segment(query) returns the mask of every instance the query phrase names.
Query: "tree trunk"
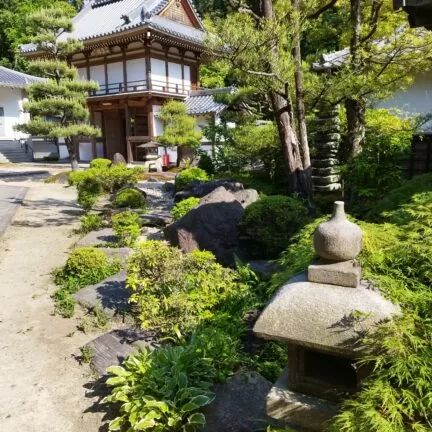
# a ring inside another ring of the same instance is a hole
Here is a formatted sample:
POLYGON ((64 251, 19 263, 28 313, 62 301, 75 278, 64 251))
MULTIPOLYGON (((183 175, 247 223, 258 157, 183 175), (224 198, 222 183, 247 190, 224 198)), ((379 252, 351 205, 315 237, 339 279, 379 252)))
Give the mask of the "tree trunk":
POLYGON ((365 136, 365 104, 362 99, 358 100, 348 99, 345 101, 345 105, 347 120, 348 144, 348 159, 353 159, 361 152, 363 143, 365 136))
MULTIPOLYGON (((269 93, 275 116, 278 130, 287 170, 288 189, 290 193, 299 193, 310 201, 312 195, 311 168, 310 170, 309 149, 307 143, 307 136, 305 128, 303 131, 306 137, 306 154, 303 154, 303 145, 300 150, 298 137, 295 127, 293 107, 289 95, 289 90, 285 88, 286 98, 275 92, 269 93), (305 169, 303 164, 303 160, 309 162, 305 169)), ((264 19, 273 19, 274 17, 272 0, 262 0, 263 12, 264 19)), ((273 55, 278 59, 278 48, 275 44, 273 48, 273 55)))
POLYGON ((69 137, 67 137, 66 139, 65 137, 65 142, 68 152, 70 160, 72 171, 76 171, 80 169, 79 168, 78 156, 76 153, 76 149, 75 147, 73 138, 69 137))

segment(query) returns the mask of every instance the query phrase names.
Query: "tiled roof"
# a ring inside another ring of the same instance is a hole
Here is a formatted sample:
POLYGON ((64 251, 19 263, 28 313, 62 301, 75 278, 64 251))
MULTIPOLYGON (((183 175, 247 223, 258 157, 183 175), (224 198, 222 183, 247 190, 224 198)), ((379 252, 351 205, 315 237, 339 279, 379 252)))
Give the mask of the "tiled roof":
MULTIPOLYGON (((188 41, 201 43, 204 39, 205 34, 203 25, 192 1, 188 0, 193 10, 196 17, 202 28, 198 29, 166 19, 157 15, 168 5, 169 0, 91 0, 73 19, 74 32, 63 34, 60 39, 65 40, 70 37, 81 40, 90 40, 96 38, 118 33, 140 27, 146 27, 152 29, 159 30, 188 41)), ((36 46, 33 44, 26 44, 21 47, 21 52, 29 52, 36 51, 36 46)))
POLYGON ((313 69, 317 71, 322 70, 336 69, 344 65, 348 58, 350 53, 350 48, 345 48, 345 49, 327 54, 323 54, 320 62, 313 63, 313 69))
POLYGON ((232 87, 226 87, 228 88, 208 89, 204 90, 192 91, 190 96, 185 100, 188 110, 188 114, 193 115, 200 115, 212 113, 217 114, 224 110, 226 108, 225 104, 215 101, 214 95, 218 94, 222 94, 231 93, 236 90, 232 87))
POLYGON ((27 86, 36 82, 40 82, 44 81, 44 79, 26 74, 8 69, 4 67, 0 66, 0 87, 19 88, 26 88, 27 86))

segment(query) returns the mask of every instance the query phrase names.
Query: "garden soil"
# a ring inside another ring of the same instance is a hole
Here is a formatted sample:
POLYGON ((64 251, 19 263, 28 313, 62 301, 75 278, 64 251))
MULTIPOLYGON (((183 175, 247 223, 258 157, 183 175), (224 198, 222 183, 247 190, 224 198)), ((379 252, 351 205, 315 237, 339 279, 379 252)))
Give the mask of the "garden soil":
POLYGON ((62 185, 31 182, 27 183, 19 182, 18 186, 29 187, 26 198, 6 232, 0 239, 0 431, 9 432, 17 431, 34 432, 95 432, 100 430, 103 413, 98 412, 96 401, 92 396, 90 369, 86 365, 81 366, 77 360, 80 353, 79 348, 95 337, 91 334, 86 335, 76 331, 76 320, 63 318, 53 314, 53 302, 50 296, 54 290, 50 275, 53 268, 65 264, 67 250, 78 239, 71 234, 81 212, 76 206, 75 188, 66 188, 62 185))

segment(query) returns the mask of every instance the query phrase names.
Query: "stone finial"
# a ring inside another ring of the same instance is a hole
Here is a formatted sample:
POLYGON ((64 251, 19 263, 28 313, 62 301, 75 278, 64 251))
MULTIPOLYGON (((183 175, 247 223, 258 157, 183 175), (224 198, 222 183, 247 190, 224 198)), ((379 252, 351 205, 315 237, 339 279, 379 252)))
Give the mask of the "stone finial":
POLYGON ((355 224, 348 221, 345 214, 343 201, 336 201, 334 205, 334 210, 332 218, 328 221, 320 224, 317 228, 314 235, 314 246, 317 253, 322 259, 338 262, 351 260, 355 259, 361 250, 362 242, 362 230, 355 224))

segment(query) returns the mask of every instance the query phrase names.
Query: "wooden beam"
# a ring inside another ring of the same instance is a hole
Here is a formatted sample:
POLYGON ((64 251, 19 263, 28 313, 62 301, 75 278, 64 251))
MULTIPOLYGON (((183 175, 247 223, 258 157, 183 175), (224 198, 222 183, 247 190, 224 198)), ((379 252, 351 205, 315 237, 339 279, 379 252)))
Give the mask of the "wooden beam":
POLYGON ((127 89, 127 81, 128 83, 127 71, 126 52, 127 48, 124 44, 122 47, 122 54, 123 72, 123 80, 124 90, 126 93, 127 89))
POLYGON ((108 92, 108 66, 106 62, 106 56, 105 58, 104 69, 105 79, 105 83, 106 95, 108 92))
POLYGON ((154 131, 154 119, 153 106, 153 102, 151 98, 150 97, 147 103, 148 123, 148 134, 150 139, 151 139, 155 136, 154 131))
POLYGON ((131 137, 130 116, 129 107, 127 103, 124 108, 125 112, 126 130, 126 139, 127 161, 128 163, 132 163, 134 159, 133 156, 132 146, 131 142, 129 139, 130 135, 131 137))

